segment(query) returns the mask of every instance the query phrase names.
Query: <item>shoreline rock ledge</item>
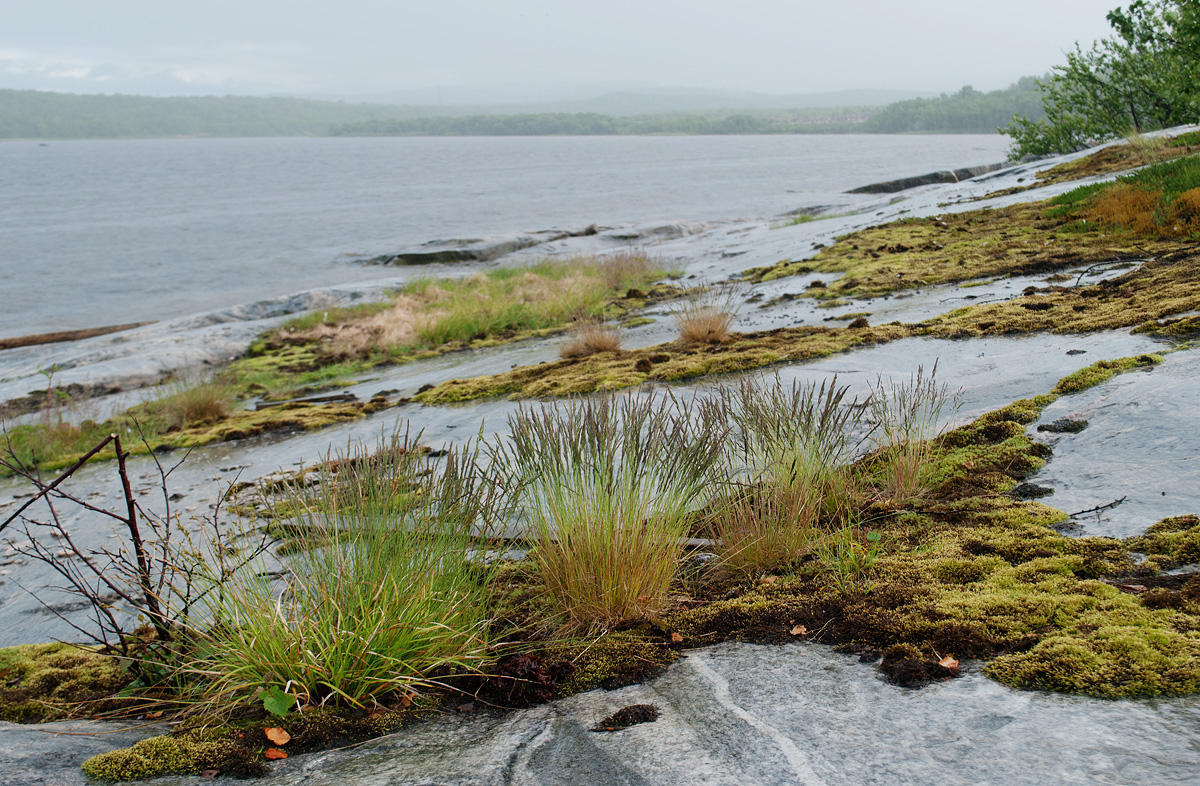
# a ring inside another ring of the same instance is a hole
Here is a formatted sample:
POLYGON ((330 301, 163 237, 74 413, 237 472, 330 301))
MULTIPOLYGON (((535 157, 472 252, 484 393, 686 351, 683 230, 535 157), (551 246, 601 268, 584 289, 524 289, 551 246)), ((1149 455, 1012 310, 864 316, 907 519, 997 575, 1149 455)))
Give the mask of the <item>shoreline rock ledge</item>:
POLYGON ((894 193, 922 186, 935 184, 956 183, 976 177, 1002 169, 1007 164, 997 163, 950 170, 946 170, 900 179, 872 184, 849 190, 844 193, 853 194, 871 194, 894 193))

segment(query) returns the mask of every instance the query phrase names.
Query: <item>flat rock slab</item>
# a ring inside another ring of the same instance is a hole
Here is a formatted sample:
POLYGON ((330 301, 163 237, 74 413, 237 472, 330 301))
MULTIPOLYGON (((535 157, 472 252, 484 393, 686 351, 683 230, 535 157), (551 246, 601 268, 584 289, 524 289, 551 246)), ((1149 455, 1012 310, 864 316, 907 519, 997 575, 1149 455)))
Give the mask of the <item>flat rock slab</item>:
MULTIPOLYGON (((595 691, 545 706, 508 714, 448 715, 356 747, 288 759, 257 783, 275 786, 581 786, 677 786, 682 783, 739 786, 844 786, 920 784, 924 786, 1000 785, 1194 784, 1200 761, 1200 700, 1110 701, 1011 690, 969 670, 964 677, 911 692, 883 682, 873 667, 819 645, 771 647, 730 644, 694 651, 655 682, 610 692, 595 691), (659 719, 608 734, 590 731, 599 720, 630 704, 656 704, 659 719)), ((34 737, 29 730, 0 726, 0 783, 84 784, 83 775, 63 769, 99 750, 124 743, 120 736, 83 738, 34 737), (62 763, 35 774, 43 780, 6 780, 10 772, 36 773, 28 763, 46 762, 56 744, 62 763), (36 743, 40 748, 17 754, 16 771, 3 758, 36 743)), ((154 783, 195 785, 213 782, 192 778, 168 778, 154 783)))
POLYGON ((93 755, 133 744, 140 740, 163 731, 163 727, 107 722, 82 722, 17 725, 0 722, 0 786, 78 786, 89 783, 78 766, 93 755))

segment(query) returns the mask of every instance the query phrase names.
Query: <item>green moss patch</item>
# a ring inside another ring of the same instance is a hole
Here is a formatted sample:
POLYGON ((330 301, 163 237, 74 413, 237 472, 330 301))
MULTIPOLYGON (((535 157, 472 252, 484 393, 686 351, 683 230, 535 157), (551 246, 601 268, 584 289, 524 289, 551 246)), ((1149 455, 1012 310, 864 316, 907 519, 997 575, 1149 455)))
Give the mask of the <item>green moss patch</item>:
POLYGON ((1048 201, 923 218, 910 218, 845 234, 811 259, 779 262, 772 266, 748 269, 741 275, 746 282, 759 283, 806 273, 842 274, 840 278, 824 287, 806 290, 803 295, 821 300, 871 297, 928 286, 950 284, 1009 276, 1051 274, 1065 269, 1121 259, 1138 259, 1171 247, 1162 241, 1151 242, 1111 233, 1084 231, 1072 216, 1054 213, 1055 205, 1048 201))
POLYGON ((131 680, 116 659, 82 647, 59 643, 34 645, 23 645, 0 649, 0 721, 26 723, 85 716, 130 705, 132 701, 113 697, 131 680))
POLYGON ((382 709, 372 713, 347 713, 325 708, 311 708, 280 718, 264 718, 234 721, 195 719, 184 721, 175 732, 143 740, 130 747, 93 756, 83 763, 82 770, 91 778, 104 781, 138 780, 166 774, 198 775, 204 772, 242 778, 262 776, 268 772, 267 750, 272 749, 291 755, 364 740, 394 731, 414 716, 415 711, 382 709), (265 733, 268 728, 283 729, 291 738, 280 746, 269 740, 265 733))
POLYGON ((600 353, 583 358, 563 360, 518 368, 500 374, 464 380, 451 380, 417 396, 415 400, 428 404, 443 404, 489 397, 530 398, 560 396, 626 388, 648 381, 677 381, 718 374, 734 373, 786 361, 799 361, 822 357, 856 347, 884 343, 913 334, 909 328, 897 324, 877 327, 833 328, 808 326, 748 334, 733 334, 725 344, 685 346, 676 342, 638 350, 600 353))

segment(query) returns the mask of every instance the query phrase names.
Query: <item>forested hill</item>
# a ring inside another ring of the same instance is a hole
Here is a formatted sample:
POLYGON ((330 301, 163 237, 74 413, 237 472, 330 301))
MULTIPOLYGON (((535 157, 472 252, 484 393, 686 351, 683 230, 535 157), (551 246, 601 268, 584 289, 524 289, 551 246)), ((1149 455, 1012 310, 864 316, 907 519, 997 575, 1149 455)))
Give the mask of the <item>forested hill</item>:
POLYGON ((247 136, 327 136, 333 127, 341 124, 367 121, 381 117, 400 117, 412 112, 403 107, 283 98, 226 96, 192 97, 156 97, 121 95, 79 95, 27 90, 0 90, 0 138, 117 138, 195 136, 222 137, 247 136))
POLYGON ((225 96, 164 98, 118 95, 76 95, 34 91, 0 90, 0 139, 144 138, 149 137, 328 136, 332 135, 403 136, 690 134, 896 133, 992 133, 1016 114, 1040 118, 1041 102, 1035 81, 1027 77, 1005 90, 983 93, 967 87, 954 94, 932 99, 915 99, 878 107, 813 108, 788 110, 772 109, 651 114, 618 117, 595 113, 482 114, 430 117, 431 109, 395 105, 347 103, 298 99, 225 96))
POLYGON ((1018 114, 1036 120, 1045 116, 1041 93, 1036 77, 1023 77, 1007 89, 984 93, 967 86, 953 94, 931 99, 913 99, 892 103, 875 112, 865 121, 863 130, 876 133, 903 133, 922 132, 961 133, 966 132, 991 133, 1011 122, 1014 115, 1018 114))

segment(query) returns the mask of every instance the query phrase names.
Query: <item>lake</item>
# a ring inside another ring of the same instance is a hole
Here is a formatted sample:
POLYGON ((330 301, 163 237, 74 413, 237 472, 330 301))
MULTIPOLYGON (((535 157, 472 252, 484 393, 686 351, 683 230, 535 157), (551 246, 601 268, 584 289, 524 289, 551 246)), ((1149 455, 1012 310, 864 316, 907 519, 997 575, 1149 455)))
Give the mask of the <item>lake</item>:
POLYGON ((1009 139, 998 135, 912 136, 861 135, 795 136, 356 138, 186 139, 0 143, 0 337, 179 316, 333 284, 380 278, 381 269, 360 264, 360 258, 395 252, 427 241, 531 230, 668 221, 771 217, 800 207, 854 205, 865 200, 841 192, 870 182, 1004 160, 1009 139))

